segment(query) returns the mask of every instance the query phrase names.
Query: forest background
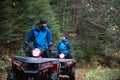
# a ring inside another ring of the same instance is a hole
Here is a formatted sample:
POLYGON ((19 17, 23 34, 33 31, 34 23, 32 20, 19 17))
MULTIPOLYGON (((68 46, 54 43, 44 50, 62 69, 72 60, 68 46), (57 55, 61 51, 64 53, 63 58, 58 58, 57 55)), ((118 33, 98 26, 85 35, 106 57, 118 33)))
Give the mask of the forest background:
POLYGON ((37 23, 38 23, 41 17, 44 17, 48 19, 48 25, 52 32, 53 40, 53 50, 59 40, 60 40, 63 35, 67 35, 68 38, 71 43, 73 49, 72 53, 77 63, 77 68, 82 68, 84 64, 85 66, 83 67, 93 67, 95 68, 84 75, 87 75, 83 77, 83 80, 115 80, 120 79, 120 0, 1 0, 0 3, 0 80, 4 80, 11 65, 10 62, 11 57, 17 55, 24 55, 23 47, 23 43, 29 30, 37 23), (102 76, 98 74, 102 74, 106 76, 104 77, 99 77, 102 76))

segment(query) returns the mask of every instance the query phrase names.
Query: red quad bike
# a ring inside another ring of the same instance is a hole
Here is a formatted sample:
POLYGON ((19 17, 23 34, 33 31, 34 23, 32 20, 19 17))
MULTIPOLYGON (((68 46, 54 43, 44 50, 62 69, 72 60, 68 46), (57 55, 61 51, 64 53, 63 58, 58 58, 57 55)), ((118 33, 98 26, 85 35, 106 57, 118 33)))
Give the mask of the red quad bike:
POLYGON ((32 56, 34 57, 28 57, 16 56, 12 58, 12 68, 8 74, 7 80, 59 80, 59 61, 58 59, 46 58, 41 58, 41 56, 42 52, 37 48, 35 48, 32 52, 32 56))
POLYGON ((58 57, 59 59, 59 61, 61 65, 60 70, 60 74, 63 75, 68 75, 70 80, 75 80, 75 60, 70 57, 67 57, 70 55, 71 57, 71 54, 66 55, 62 53, 58 54, 57 55, 57 51, 56 53, 55 51, 51 53, 52 57, 58 57), (69 60, 69 58, 70 58, 70 59, 69 60))

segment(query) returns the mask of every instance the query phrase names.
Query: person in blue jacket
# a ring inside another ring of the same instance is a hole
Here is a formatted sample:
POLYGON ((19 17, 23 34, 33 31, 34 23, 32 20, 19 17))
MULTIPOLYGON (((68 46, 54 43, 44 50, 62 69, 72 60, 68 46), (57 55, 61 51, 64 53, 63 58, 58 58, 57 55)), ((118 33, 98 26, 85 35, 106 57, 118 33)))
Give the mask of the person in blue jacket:
MULTIPOLYGON (((48 49, 49 49, 49 53, 52 49, 52 35, 50 30, 47 26, 47 20, 44 18, 40 19, 40 22, 33 27, 29 32, 24 44, 24 49, 27 47, 31 40, 33 40, 33 42, 32 49, 37 48, 38 48, 43 52, 42 57, 47 57, 45 58, 49 57, 48 49)), ((29 54, 25 55, 27 56, 31 56, 30 52, 29 54)))
POLYGON ((61 41, 59 42, 58 43, 55 49, 59 54, 64 53, 62 54, 69 55, 72 51, 72 47, 70 43, 66 37, 63 37, 61 41))

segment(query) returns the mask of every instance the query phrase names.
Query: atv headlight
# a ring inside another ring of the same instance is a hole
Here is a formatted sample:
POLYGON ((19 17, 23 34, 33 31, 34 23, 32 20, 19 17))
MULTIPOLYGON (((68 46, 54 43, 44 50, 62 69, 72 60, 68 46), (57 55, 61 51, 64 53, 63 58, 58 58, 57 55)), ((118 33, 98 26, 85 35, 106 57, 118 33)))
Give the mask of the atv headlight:
POLYGON ((65 58, 65 54, 62 53, 58 56, 61 58, 65 58))
POLYGON ((32 50, 32 55, 35 57, 37 57, 41 55, 42 53, 42 51, 40 49, 36 48, 32 50))

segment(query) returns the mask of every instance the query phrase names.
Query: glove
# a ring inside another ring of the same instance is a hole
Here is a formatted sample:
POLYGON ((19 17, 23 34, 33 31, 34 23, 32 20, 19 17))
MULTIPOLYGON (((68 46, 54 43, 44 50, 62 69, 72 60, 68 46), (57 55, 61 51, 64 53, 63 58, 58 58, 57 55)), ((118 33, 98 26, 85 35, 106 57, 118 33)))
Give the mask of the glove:
POLYGON ((52 49, 49 49, 49 53, 51 53, 52 49))
POLYGON ((69 52, 70 53, 72 53, 71 49, 69 52))
POLYGON ((49 51, 50 54, 52 50, 52 43, 49 43, 48 47, 49 51))
POLYGON ((52 47, 52 43, 49 43, 48 48, 51 49, 52 47))
POLYGON ((27 42, 25 41, 23 46, 23 50, 25 50, 26 51, 29 47, 27 42))

